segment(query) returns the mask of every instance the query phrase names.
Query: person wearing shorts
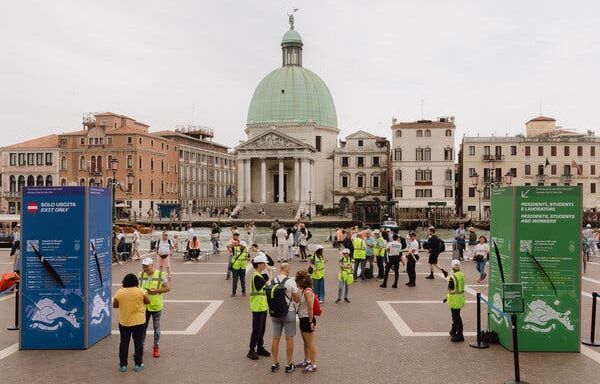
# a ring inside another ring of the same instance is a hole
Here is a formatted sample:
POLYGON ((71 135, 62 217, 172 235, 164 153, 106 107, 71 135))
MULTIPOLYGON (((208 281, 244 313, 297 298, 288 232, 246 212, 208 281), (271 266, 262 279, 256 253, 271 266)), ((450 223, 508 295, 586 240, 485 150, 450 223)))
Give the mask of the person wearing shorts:
POLYGON ((292 361, 293 357, 294 344, 293 339, 296 334, 296 305, 300 300, 300 293, 294 279, 288 278, 290 271, 289 263, 283 262, 280 267, 280 274, 274 280, 280 282, 287 278, 285 282, 287 302, 289 307, 287 315, 282 317, 272 317, 272 332, 273 336, 272 347, 272 361, 271 372, 276 372, 280 369, 280 365, 278 358, 279 345, 282 334, 285 330, 287 364, 285 368, 285 372, 290 373, 295 370, 295 366, 292 361))
POLYGON ((161 272, 166 269, 169 281, 172 277, 171 272, 171 259, 173 248, 172 243, 168 236, 166 231, 162 233, 161 239, 157 241, 156 248, 156 266, 161 272))
POLYGON ((304 359, 295 365, 303 368, 303 372, 308 373, 313 372, 317 370, 316 359, 316 350, 314 342, 314 332, 316 325, 316 319, 313 310, 313 304, 315 300, 315 294, 312 289, 312 283, 311 278, 306 270, 301 270, 297 272, 295 280, 298 287, 301 291, 297 312, 299 320, 301 334, 304 344, 304 359))
POLYGON ((438 259, 440 252, 442 240, 436 235, 434 227, 429 227, 429 237, 428 241, 429 247, 429 259, 428 261, 430 269, 430 274, 425 279, 434 279, 434 273, 433 275, 434 267, 438 269, 443 273, 444 277, 448 277, 448 272, 439 266, 438 265, 438 259))

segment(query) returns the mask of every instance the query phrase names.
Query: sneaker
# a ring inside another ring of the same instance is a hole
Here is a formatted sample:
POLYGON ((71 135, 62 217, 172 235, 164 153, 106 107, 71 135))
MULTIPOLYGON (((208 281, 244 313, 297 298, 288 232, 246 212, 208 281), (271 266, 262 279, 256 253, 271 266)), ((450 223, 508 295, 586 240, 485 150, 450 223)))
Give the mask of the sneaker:
POLYGON ((442 272, 445 278, 449 277, 448 276, 448 272, 446 270, 442 269, 442 272))
POLYGON ((259 358, 258 354, 253 350, 249 350, 248 354, 247 352, 247 357, 252 360, 258 360, 259 358))
POLYGON ((434 279, 434 278, 433 274, 431 274, 427 276, 426 279, 434 279))
POLYGON ((397 284, 395 284, 390 287, 394 288, 398 288, 397 284))
POLYGON ((319 303, 322 304, 324 303, 324 300, 319 300, 319 303))
POLYGON ((338 298, 335 302, 336 304, 340 302, 342 300, 338 298))
POLYGON ((143 363, 139 365, 135 365, 134 370, 135 372, 139 372, 143 370, 145 366, 144 365, 143 363))
POLYGON ((226 276, 225 280, 230 280, 230 277, 228 276, 226 276))
POLYGON ((317 371, 317 366, 314 364, 309 364, 305 366, 303 370, 303 373, 311 373, 317 371))
POLYGON ((119 369, 120 372, 127 372, 127 366, 120 366, 119 369))
POLYGON ((153 354, 152 354, 154 358, 156 358, 160 357, 160 353, 159 346, 154 346, 153 349, 153 354))
POLYGON ((383 284, 381 284, 380 287, 383 288, 387 288, 387 285, 383 284))
POLYGON ((271 365, 271 369, 270 367, 272 373, 274 373, 278 371, 279 371, 280 367, 280 363, 278 362, 276 363, 271 365))
POLYGON ((235 297, 236 295, 236 293, 232 293, 231 296, 231 297, 235 297))
POLYGON ((257 353, 257 355, 267 357, 271 356, 271 353, 265 349, 263 348, 258 348, 257 353))
POLYGON ((311 364, 305 359, 303 359, 303 360, 299 362, 294 364, 295 366, 299 367, 303 367, 303 368, 311 364))
POLYGON ((292 373, 295 369, 295 365, 293 363, 289 363, 289 364, 285 366, 285 372, 288 373, 292 373))
POLYGON ((410 283, 406 285, 409 287, 414 287, 417 285, 414 283, 410 283))
POLYGON ((246 292, 242 292, 242 296, 245 297, 246 296, 246 292))
POLYGON ((348 303, 350 303, 350 300, 346 298, 344 298, 344 301, 348 303))

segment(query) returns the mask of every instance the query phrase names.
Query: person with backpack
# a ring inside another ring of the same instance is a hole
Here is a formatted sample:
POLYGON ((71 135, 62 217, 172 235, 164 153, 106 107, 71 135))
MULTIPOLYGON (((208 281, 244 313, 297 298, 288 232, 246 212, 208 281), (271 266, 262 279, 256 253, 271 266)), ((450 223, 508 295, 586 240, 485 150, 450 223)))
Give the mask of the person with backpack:
POLYGON ((308 269, 308 273, 311 274, 312 284, 314 288, 314 292, 317 296, 320 303, 323 303, 325 299, 325 284, 324 280, 325 274, 325 265, 327 261, 323 254, 324 247, 321 245, 317 245, 314 253, 310 260, 311 265, 308 269))
POLYGON ((229 280, 231 276, 232 270, 231 266, 234 250, 240 243, 239 237, 239 233, 234 232, 232 233, 232 237, 230 240, 227 245, 228 259, 226 276, 225 280, 229 280))
POLYGON ((156 247, 156 267, 162 272, 165 267, 167 271, 167 275, 169 280, 172 278, 171 271, 171 264, 170 264, 174 247, 172 242, 169 238, 168 234, 165 230, 162 234, 162 238, 158 240, 156 247))
POLYGON ((234 249, 231 263, 232 279, 232 292, 231 297, 235 297, 236 295, 238 279, 240 281, 240 285, 242 293, 242 296, 246 296, 246 287, 245 280, 246 270, 248 255, 247 244, 243 240, 234 249))
POLYGON ((247 357, 253 360, 258 360, 260 355, 267 357, 271 355, 264 347, 264 337, 268 307, 267 295, 265 290, 265 286, 269 285, 272 279, 272 273, 267 267, 268 259, 264 253, 258 252, 254 258, 252 264, 255 270, 253 273, 250 286, 251 288, 249 303, 252 314, 252 329, 249 347, 249 351, 247 357))
POLYGON ((307 271, 303 270, 299 270, 296 275, 296 283, 301 292, 297 312, 299 320, 299 325, 304 345, 304 359, 295 365, 303 368, 303 373, 308 373, 317 371, 316 356, 316 350, 314 340, 314 332, 316 325, 316 316, 320 316, 320 308, 318 299, 312 288, 312 281, 307 271))
POLYGON ((444 277, 448 277, 448 272, 442 268, 438 266, 438 260, 439 254, 445 250, 445 245, 443 241, 435 234, 435 227, 429 227, 429 237, 428 241, 429 251, 429 259, 428 261, 430 270, 430 274, 425 279, 434 279, 433 270, 434 272, 434 267, 438 269, 443 273, 444 277))
POLYGON ((339 303, 342 299, 350 304, 349 295, 349 286, 353 283, 354 279, 352 267, 353 262, 350 253, 350 249, 345 248, 341 251, 341 255, 339 263, 340 270, 338 274, 338 295, 335 303, 339 303))
POLYGON ((287 364, 284 371, 289 374, 295 370, 295 366, 293 362, 294 338, 296 334, 296 308, 294 303, 300 302, 300 292, 296 284, 295 280, 289 278, 290 270, 290 265, 284 261, 279 268, 279 274, 271 283, 267 288, 267 297, 270 314, 272 318, 272 332, 273 336, 272 345, 272 359, 271 372, 276 373, 280 368, 280 364, 278 360, 279 345, 282 333, 285 330, 287 364))
POLYGON ((301 262, 305 262, 308 261, 306 250, 308 243, 308 238, 307 229, 303 227, 301 227, 299 231, 298 242, 300 252, 301 262))

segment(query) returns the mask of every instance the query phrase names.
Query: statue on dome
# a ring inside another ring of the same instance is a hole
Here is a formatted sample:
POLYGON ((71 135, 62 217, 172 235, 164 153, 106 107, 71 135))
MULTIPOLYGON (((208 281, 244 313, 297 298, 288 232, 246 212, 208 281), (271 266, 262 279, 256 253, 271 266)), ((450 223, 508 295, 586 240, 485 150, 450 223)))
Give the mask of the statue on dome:
POLYGON ((288 12, 288 17, 290 28, 291 29, 293 30, 294 28, 294 13, 295 13, 300 9, 298 8, 294 8, 289 14, 288 12))

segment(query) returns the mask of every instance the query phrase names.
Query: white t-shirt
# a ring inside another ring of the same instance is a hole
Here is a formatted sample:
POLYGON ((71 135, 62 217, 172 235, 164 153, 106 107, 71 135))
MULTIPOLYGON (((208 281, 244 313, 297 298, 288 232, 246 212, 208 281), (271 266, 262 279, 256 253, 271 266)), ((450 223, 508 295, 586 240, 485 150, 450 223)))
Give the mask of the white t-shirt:
POLYGON ((279 228, 276 233, 276 235, 279 244, 284 244, 286 243, 287 233, 286 229, 284 228, 279 228))
POLYGON ((190 241, 191 241, 196 234, 195 233, 193 229, 194 228, 190 228, 189 230, 188 228, 187 235, 187 240, 190 241))
POLYGON ((166 240, 160 239, 157 246, 159 255, 166 255, 170 254, 171 248, 170 240, 166 240))
POLYGON ((413 250, 412 254, 418 254, 419 246, 419 244, 417 240, 416 239, 412 241, 408 240, 407 243, 407 248, 409 252, 412 250, 413 250))
POLYGON ((480 244, 482 243, 478 243, 475 247, 475 255, 482 255, 484 258, 488 257, 489 253, 489 245, 486 243, 480 244))
POLYGON ((388 243, 387 247, 388 251, 388 256, 398 256, 401 254, 402 248, 402 244, 398 241, 393 241, 388 243))
POLYGON ((136 229, 133 233, 133 242, 137 244, 139 244, 140 238, 140 232, 137 230, 136 229))
MULTIPOLYGON (((286 294, 286 299, 287 303, 289 306, 289 311, 296 311, 296 303, 293 302, 292 297, 293 293, 295 293, 299 292, 299 290, 296 283, 294 278, 287 278, 289 279, 285 282, 286 294)), ((283 281, 287 276, 283 275, 278 275, 276 279, 279 282, 283 281)))

